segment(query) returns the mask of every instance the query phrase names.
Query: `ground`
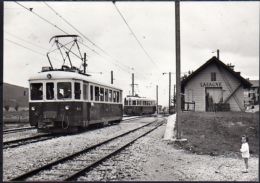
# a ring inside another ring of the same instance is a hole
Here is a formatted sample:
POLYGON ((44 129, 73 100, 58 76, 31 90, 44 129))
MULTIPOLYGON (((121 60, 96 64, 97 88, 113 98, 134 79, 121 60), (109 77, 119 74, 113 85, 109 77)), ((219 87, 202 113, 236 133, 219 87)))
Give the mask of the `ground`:
MULTIPOLYGON (((139 181, 234 181, 258 181, 258 128, 258 119, 255 114, 246 115, 239 113, 228 113, 222 114, 206 113, 186 113, 182 115, 182 136, 188 139, 187 143, 178 145, 169 140, 165 140, 165 134, 169 127, 174 128, 171 124, 165 124, 145 137, 140 139, 121 153, 107 161, 98 167, 99 171, 94 171, 80 178, 80 180, 92 180, 90 181, 109 180, 126 181, 130 180, 139 181), (251 136, 249 144, 252 151, 252 156, 249 160, 249 173, 243 174, 244 164, 239 152, 240 144, 240 137, 241 133, 246 133, 251 136)), ((126 126, 132 127, 152 119, 140 119, 134 121, 118 125, 100 129, 96 131, 91 131, 85 134, 81 134, 70 136, 66 136, 59 138, 18 148, 16 150, 8 149, 3 151, 4 159, 4 177, 13 176, 24 171, 40 164, 71 153, 77 151, 90 144, 97 142, 97 139, 102 140, 126 130, 126 126)), ((172 119, 175 117, 171 116, 167 119, 172 119)))

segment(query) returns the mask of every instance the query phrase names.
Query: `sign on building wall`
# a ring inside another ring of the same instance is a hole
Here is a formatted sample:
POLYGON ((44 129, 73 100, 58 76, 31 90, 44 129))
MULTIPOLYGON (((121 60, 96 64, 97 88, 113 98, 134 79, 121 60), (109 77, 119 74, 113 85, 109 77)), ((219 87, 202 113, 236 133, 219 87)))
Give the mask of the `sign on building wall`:
POLYGON ((201 82, 200 85, 202 87, 222 87, 222 83, 220 82, 201 82))

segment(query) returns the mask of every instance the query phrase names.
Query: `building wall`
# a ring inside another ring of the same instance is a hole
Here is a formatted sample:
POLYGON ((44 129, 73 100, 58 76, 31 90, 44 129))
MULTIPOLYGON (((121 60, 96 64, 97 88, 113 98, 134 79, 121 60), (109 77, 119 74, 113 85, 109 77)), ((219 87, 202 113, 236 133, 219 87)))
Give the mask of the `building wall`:
MULTIPOLYGON (((186 85, 184 89, 185 94, 184 99, 185 97, 185 102, 188 102, 195 101, 195 110, 198 111, 206 111, 205 83, 211 83, 213 87, 214 86, 221 86, 224 91, 223 94, 223 102, 229 96, 231 92, 230 93, 229 86, 225 83, 229 81, 230 85, 231 91, 235 90, 240 84, 240 81, 231 74, 222 68, 221 72, 215 64, 210 64, 207 68, 203 70, 197 75, 192 78, 186 85), (216 74, 216 81, 211 81, 211 72, 215 72, 216 74)), ((233 96, 226 102, 230 104, 230 110, 233 111, 240 111, 245 109, 244 106, 243 94, 244 90, 242 86, 240 86, 238 90, 235 93, 236 97, 238 101, 235 100, 234 96, 233 96)))

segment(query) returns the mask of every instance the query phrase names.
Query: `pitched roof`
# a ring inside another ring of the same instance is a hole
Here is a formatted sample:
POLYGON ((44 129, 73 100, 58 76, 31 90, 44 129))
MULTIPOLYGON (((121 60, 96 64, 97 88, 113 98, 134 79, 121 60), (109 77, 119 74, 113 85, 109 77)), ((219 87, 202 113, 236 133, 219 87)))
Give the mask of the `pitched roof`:
POLYGON ((252 84, 247 80, 240 75, 240 72, 236 72, 229 67, 217 58, 217 57, 214 56, 210 59, 195 71, 187 77, 187 78, 183 80, 181 84, 183 89, 184 87, 193 77, 197 75, 209 65, 214 63, 215 64, 216 64, 223 68, 230 73, 241 82, 241 83, 245 88, 249 88, 252 84))
POLYGON ((259 80, 249 80, 252 85, 251 87, 259 87, 259 80))

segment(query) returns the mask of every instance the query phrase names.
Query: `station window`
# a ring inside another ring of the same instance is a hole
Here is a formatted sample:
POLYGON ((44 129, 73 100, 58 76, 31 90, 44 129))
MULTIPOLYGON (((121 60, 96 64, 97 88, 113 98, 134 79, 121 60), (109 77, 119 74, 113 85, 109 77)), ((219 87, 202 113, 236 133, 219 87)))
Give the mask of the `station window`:
POLYGON ((61 82, 57 83, 57 89, 58 99, 67 99, 71 98, 71 83, 69 82, 61 82))
POLYGON ((92 102, 94 97, 93 96, 93 85, 90 85, 90 99, 92 102))
POLYGON ((41 83, 32 83, 30 86, 31 100, 42 100, 43 98, 43 84, 41 83))
POLYGON ((216 81, 216 74, 217 73, 213 72, 211 74, 211 81, 216 81))
POLYGON ((100 88, 100 101, 104 101, 104 88, 100 88))
POLYGON ((55 99, 54 98, 54 83, 52 82, 48 83, 46 83, 46 99, 49 100, 55 99))
POLYGON ((108 89, 105 89, 105 101, 108 102, 108 89))
POLYGON ((109 100, 109 102, 112 102, 112 90, 109 90, 109 96, 108 94, 109 100))
POLYGON ((99 87, 95 86, 95 101, 99 101, 99 87))
POLYGON ((74 84, 74 89, 75 99, 80 99, 81 93, 80 87, 80 83, 76 82, 74 84))
POLYGON ((116 91, 113 91, 113 102, 116 102, 116 91))
POLYGON ((83 88, 83 99, 86 100, 88 99, 88 91, 87 84, 84 83, 83 88))

